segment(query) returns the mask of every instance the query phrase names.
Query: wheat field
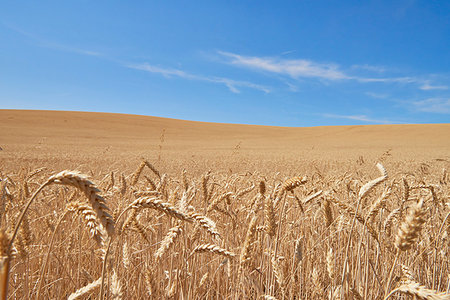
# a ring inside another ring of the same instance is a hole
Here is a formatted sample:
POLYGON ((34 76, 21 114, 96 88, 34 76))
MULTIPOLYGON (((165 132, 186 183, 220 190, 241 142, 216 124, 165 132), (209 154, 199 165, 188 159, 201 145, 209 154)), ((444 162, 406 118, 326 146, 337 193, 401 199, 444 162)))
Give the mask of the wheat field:
POLYGON ((0 283, 1 299, 414 299, 450 299, 450 157, 450 124, 289 128, 202 123, 137 116, 90 113, 0 110, 0 176, 1 256, 0 283))

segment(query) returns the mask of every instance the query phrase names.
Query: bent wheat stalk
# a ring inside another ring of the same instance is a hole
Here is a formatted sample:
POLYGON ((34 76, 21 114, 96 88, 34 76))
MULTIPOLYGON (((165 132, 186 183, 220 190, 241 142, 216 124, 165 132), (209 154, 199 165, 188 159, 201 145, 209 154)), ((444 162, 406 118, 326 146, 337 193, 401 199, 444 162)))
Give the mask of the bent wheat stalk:
MULTIPOLYGON (((87 177, 79 172, 65 170, 52 176, 37 189, 25 206, 20 215, 12 237, 7 248, 6 253, 10 253, 14 240, 18 233, 19 229, 30 206, 40 192, 47 186, 51 184, 59 184, 72 186, 77 188, 85 194, 97 216, 99 223, 105 228, 110 240, 114 233, 115 223, 111 215, 108 213, 109 209, 106 205, 105 199, 100 194, 100 190, 96 187, 94 183, 87 179, 87 177)), ((4 299, 6 299, 7 295, 5 290, 4 299)))
POLYGON ((345 253, 345 258, 344 263, 342 269, 342 276, 341 285, 343 285, 345 281, 346 272, 345 271, 347 266, 348 260, 348 254, 351 242, 352 235, 359 210, 361 202, 363 198, 369 191, 382 182, 387 179, 388 175, 384 167, 381 163, 377 163, 376 167, 377 167, 381 174, 381 176, 365 184, 360 190, 358 195, 358 199, 349 235, 349 238, 347 242, 345 253))
MULTIPOLYGON (((118 215, 116 222, 118 222, 125 213, 129 210, 133 208, 137 209, 142 208, 149 208, 157 210, 180 220, 192 223, 194 220, 193 218, 179 211, 175 208, 169 203, 163 202, 161 199, 149 197, 142 197, 135 200, 118 215)), ((104 281, 106 274, 106 270, 107 260, 111 247, 112 242, 114 236, 110 236, 107 247, 104 257, 102 269, 102 275, 101 279, 99 299, 102 300, 104 295, 104 281)))
POLYGON ((394 293, 399 292, 414 296, 415 298, 417 297, 421 299, 434 300, 450 300, 450 294, 436 291, 437 290, 428 289, 416 282, 412 281, 409 281, 395 289, 390 292, 384 299, 385 300, 391 297, 394 293))
POLYGON ((160 199, 151 197, 142 197, 137 199, 132 203, 131 203, 127 209, 134 208, 149 208, 157 210, 163 212, 172 217, 188 222, 193 222, 193 218, 179 211, 175 208, 169 203, 164 202, 160 199))
POLYGON ((74 186, 84 193, 96 213, 98 218, 100 222, 106 230, 109 236, 112 236, 114 233, 114 227, 115 225, 112 216, 108 213, 109 209, 106 205, 106 201, 100 194, 100 190, 84 175, 77 172, 65 170, 57 174, 50 177, 48 181, 51 183, 74 186))

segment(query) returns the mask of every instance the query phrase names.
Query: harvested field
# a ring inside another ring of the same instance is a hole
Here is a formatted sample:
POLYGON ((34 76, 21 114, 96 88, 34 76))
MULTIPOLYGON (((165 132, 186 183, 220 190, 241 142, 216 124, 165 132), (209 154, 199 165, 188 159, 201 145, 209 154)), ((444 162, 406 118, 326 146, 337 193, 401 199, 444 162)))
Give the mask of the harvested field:
POLYGON ((9 299, 274 299, 411 299, 416 296, 425 299, 450 299, 450 138, 450 124, 352 126, 296 128, 204 123, 142 116, 100 113, 0 110, 0 201, 2 257, 0 286, 3 294, 7 286, 9 299))

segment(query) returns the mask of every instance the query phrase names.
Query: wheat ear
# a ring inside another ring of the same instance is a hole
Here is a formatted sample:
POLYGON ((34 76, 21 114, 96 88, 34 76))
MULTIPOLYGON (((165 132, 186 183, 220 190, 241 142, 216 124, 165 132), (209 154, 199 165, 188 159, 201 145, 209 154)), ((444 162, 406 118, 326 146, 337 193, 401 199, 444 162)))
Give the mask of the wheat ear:
POLYGON ((267 300, 277 300, 277 298, 273 296, 269 295, 262 295, 260 298, 267 300))
POLYGON ((125 242, 122 247, 122 262, 125 269, 126 269, 127 271, 131 264, 130 259, 130 254, 129 247, 127 242, 125 242))
POLYGON ((319 191, 311 195, 306 197, 301 201, 303 205, 307 204, 308 203, 322 194, 322 192, 324 191, 320 190, 319 191))
POLYGON ((389 187, 383 191, 383 195, 376 200, 369 209, 366 219, 369 221, 375 217, 378 213, 381 207, 383 207, 384 203, 385 203, 387 198, 390 196, 391 192, 391 188, 389 187))
POLYGON ((330 203, 330 199, 327 197, 325 197, 323 202, 322 205, 322 211, 326 224, 327 229, 333 222, 333 215, 330 203))
POLYGON ((145 161, 143 161, 139 166, 137 170, 135 172, 132 177, 131 185, 133 186, 136 185, 143 170, 146 165, 145 161))
POLYGON ((221 237, 219 233, 216 228, 216 223, 207 217, 196 213, 188 215, 210 234, 213 238, 220 239, 221 237))
POLYGON ((67 206, 67 210, 80 214, 85 221, 86 225, 89 230, 91 237, 100 245, 102 244, 105 238, 105 233, 103 229, 100 225, 97 218, 95 213, 91 207, 85 203, 80 201, 70 202, 67 206))
POLYGON ((450 294, 448 293, 437 292, 436 290, 428 289, 416 282, 412 281, 408 281, 402 285, 392 291, 386 296, 384 300, 386 300, 396 292, 400 292, 417 297, 421 299, 432 300, 450 300, 450 294))
POLYGON ((387 232, 390 236, 390 231, 393 220, 397 218, 401 213, 401 209, 399 208, 392 210, 386 218, 383 225, 384 231, 387 232))
POLYGON ((265 199, 264 212, 264 217, 266 225, 265 226, 266 232, 270 237, 274 237, 276 233, 276 225, 274 208, 272 199, 270 197, 266 197, 265 199))
POLYGON ((159 171, 149 162, 146 159, 144 162, 147 167, 160 179, 161 179, 161 175, 159 171))
POLYGON ((94 281, 87 285, 79 289, 73 293, 68 297, 68 300, 74 300, 78 299, 83 296, 99 287, 101 283, 101 278, 100 278, 95 281, 94 281))
POLYGON ((248 227, 245 241, 240 254, 240 264, 239 273, 241 273, 243 268, 249 265, 251 258, 251 254, 256 237, 256 223, 257 219, 256 215, 254 215, 251 220, 248 227))
POLYGON ((206 204, 208 200, 208 183, 210 175, 210 171, 208 171, 202 178, 202 187, 203 199, 206 204))
POLYGON ((253 183, 252 185, 237 192, 234 198, 237 199, 238 199, 251 192, 255 187, 255 186, 253 183))
POLYGON ((156 261, 158 261, 170 247, 174 244, 175 240, 179 237, 182 232, 182 226, 183 225, 179 224, 174 227, 170 228, 168 232, 163 240, 160 245, 160 246, 154 255, 156 261))
POLYGON ((333 250, 331 247, 328 252, 326 257, 327 269, 328 275, 333 285, 334 280, 336 275, 335 273, 334 262, 333 250))
POLYGON ((141 197, 132 202, 128 208, 133 208, 137 209, 142 208, 149 208, 157 210, 175 218, 188 222, 193 222, 193 218, 179 211, 170 204, 162 201, 161 199, 150 197, 141 197))
POLYGON ((118 300, 122 299, 122 286, 117 274, 115 270, 114 270, 111 276, 111 283, 110 287, 111 295, 110 299, 118 300))
POLYGON ((377 167, 381 174, 381 176, 375 179, 370 181, 361 187, 360 192, 359 190, 358 198, 362 199, 365 195, 375 187, 388 178, 388 175, 386 170, 382 164, 381 163, 377 163, 376 167, 377 167))
POLYGON ((235 253, 234 253, 222 248, 219 246, 212 244, 203 244, 196 246, 192 252, 193 253, 199 253, 208 252, 220 255, 227 257, 231 259, 231 258, 235 257, 235 253))
POLYGON ((278 197, 281 197, 284 192, 287 192, 292 191, 296 188, 305 183, 306 183, 307 179, 305 176, 296 176, 298 177, 294 177, 287 180, 283 183, 279 192, 278 197))
POLYGON ((262 196, 264 196, 266 191, 266 186, 265 181, 260 181, 259 186, 259 194, 262 196))
POLYGON ((402 224, 399 229, 395 240, 395 244, 396 248, 402 251, 405 251, 411 248, 413 243, 417 240, 419 234, 425 221, 424 218, 424 212, 422 207, 423 205, 423 199, 421 199, 412 209, 402 224))
POLYGON ((77 188, 85 194, 97 216, 100 222, 106 230, 109 236, 112 236, 114 233, 114 221, 111 215, 108 213, 109 209, 106 205, 106 201, 100 194, 100 190, 84 175, 77 172, 69 171, 66 170, 50 177, 48 181, 51 183, 73 186, 77 188))
POLYGON ((394 245, 397 249, 397 251, 394 262, 391 269, 387 282, 385 296, 390 288, 390 284, 393 273, 395 267, 401 251, 405 251, 411 248, 413 244, 417 239, 420 232, 425 221, 423 217, 424 217, 423 204, 423 198, 421 198, 418 203, 414 205, 401 225, 396 236, 394 245))
POLYGON ((224 193, 220 196, 215 198, 208 207, 207 210, 207 212, 209 212, 214 209, 216 209, 218 204, 220 203, 225 199, 231 196, 232 194, 232 192, 228 192, 224 193))

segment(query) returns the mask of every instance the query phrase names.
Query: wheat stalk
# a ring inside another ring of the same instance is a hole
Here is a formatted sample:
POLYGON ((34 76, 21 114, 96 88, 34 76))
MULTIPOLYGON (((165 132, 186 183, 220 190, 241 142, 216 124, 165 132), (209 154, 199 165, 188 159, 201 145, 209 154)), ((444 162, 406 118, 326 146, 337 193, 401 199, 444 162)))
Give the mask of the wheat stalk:
POLYGON ((285 292, 285 282, 284 275, 280 266, 278 260, 275 256, 276 255, 272 255, 271 259, 271 263, 275 278, 281 290, 282 298, 284 298, 285 292))
POLYGON ((1 227, 0 232, 0 299, 5 300, 7 299, 8 284, 10 265, 11 254, 10 247, 10 237, 1 227))
POLYGON ((366 221, 360 214, 355 211, 349 206, 340 200, 336 198, 332 197, 327 198, 329 199, 339 206, 339 207, 351 216, 353 215, 353 216, 358 222, 364 226, 372 237, 373 237, 379 244, 380 242, 378 238, 377 233, 373 227, 369 224, 366 221))

